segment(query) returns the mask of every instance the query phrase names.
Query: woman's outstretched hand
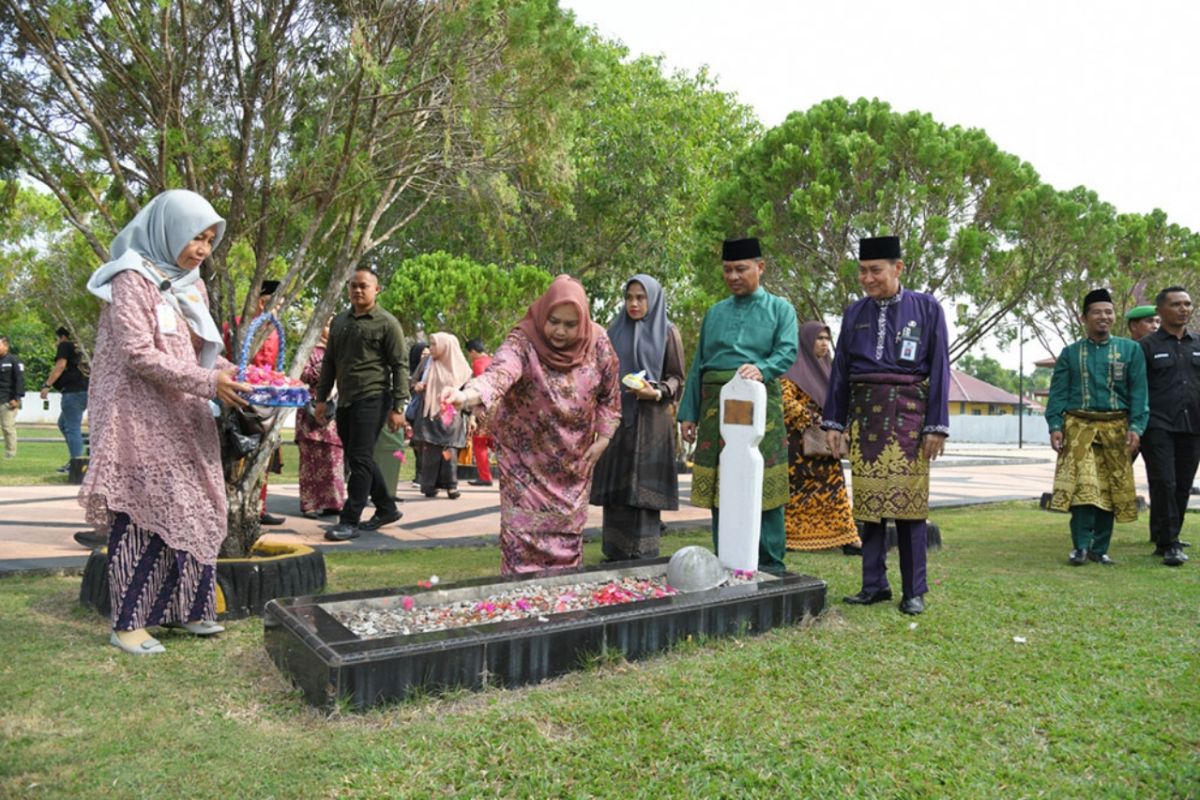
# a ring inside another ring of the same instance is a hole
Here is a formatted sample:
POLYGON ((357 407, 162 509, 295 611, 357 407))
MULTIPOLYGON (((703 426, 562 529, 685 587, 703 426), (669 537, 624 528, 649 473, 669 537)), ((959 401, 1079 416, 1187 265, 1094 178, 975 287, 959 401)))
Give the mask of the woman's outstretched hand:
POLYGON ((223 403, 237 407, 245 407, 250 403, 238 393, 248 393, 253 389, 250 384, 237 381, 236 377, 237 371, 236 367, 218 371, 217 376, 216 398, 223 403))

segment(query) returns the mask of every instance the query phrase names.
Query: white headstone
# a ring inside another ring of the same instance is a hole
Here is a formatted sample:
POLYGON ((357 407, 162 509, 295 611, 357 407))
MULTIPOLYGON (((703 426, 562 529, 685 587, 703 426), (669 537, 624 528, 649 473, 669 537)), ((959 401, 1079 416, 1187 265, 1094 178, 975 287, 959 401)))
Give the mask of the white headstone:
POLYGON ((719 461, 718 556, 726 568, 753 571, 758 569, 764 465, 758 446, 765 432, 767 392, 763 383, 735 376, 720 391, 720 432, 724 442, 719 461))

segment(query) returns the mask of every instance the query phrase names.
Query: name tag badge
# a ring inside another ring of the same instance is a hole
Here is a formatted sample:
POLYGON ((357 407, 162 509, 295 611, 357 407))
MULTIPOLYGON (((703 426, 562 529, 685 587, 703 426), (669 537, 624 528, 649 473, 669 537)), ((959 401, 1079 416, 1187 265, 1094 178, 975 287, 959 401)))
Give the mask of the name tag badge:
POLYGON ((1125 379, 1125 363, 1120 361, 1113 361, 1111 365, 1114 382, 1123 382, 1125 379))
MULTIPOLYGON (((1159 359, 1170 358, 1170 353, 1157 353, 1153 355, 1155 360, 1159 359)), ((1195 353, 1192 355, 1200 355, 1200 353, 1195 353)))
POLYGON ((916 360, 917 348, 918 342, 914 339, 903 339, 901 342, 899 360, 912 362, 916 360))
POLYGON ((177 332, 177 316, 172 306, 166 303, 161 303, 156 306, 157 325, 160 333, 167 334, 173 334, 177 332))

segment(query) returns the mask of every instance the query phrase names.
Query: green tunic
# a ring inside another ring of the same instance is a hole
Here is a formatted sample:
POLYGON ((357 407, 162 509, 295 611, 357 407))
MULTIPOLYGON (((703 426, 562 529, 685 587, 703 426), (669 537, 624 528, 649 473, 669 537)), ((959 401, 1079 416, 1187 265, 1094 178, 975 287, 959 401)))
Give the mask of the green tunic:
POLYGON ((700 339, 680 405, 678 420, 699 422, 693 466, 692 504, 701 507, 716 508, 719 496, 719 454, 722 444, 720 440, 718 396, 721 386, 733 377, 734 371, 743 364, 755 364, 762 373, 768 392, 767 426, 759 448, 764 460, 763 510, 771 510, 783 506, 789 499, 786 432, 782 417, 782 400, 778 379, 795 361, 798 349, 798 329, 795 311, 788 302, 761 289, 748 296, 727 298, 709 309, 702 324, 700 339))
POLYGON ((1103 412, 1124 411, 1128 416, 1129 430, 1141 436, 1148 422, 1149 414, 1145 359, 1141 348, 1135 341, 1121 337, 1111 336, 1100 344, 1087 338, 1068 345, 1056 360, 1045 415, 1050 432, 1063 431, 1065 414, 1069 411, 1103 412))
POLYGON ((798 326, 795 311, 786 300, 760 289, 745 297, 734 296, 718 302, 705 315, 695 356, 692 361, 678 415, 679 421, 698 421, 700 417, 700 394, 703 373, 710 371, 734 370, 746 363, 755 364, 763 374, 764 383, 776 380, 788 370, 796 359, 798 350, 798 326))

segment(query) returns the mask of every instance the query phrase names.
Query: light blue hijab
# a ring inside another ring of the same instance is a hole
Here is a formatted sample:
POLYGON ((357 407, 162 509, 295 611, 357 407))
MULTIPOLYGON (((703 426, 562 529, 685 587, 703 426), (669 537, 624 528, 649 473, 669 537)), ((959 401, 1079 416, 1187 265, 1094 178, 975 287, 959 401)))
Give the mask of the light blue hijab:
POLYGON ((169 190, 158 195, 139 211, 114 239, 110 248, 110 260, 93 273, 86 285, 89 291, 106 302, 112 303, 111 282, 116 275, 127 270, 138 272, 158 288, 164 299, 180 311, 191 329, 204 342, 200 355, 201 366, 212 368, 223 346, 221 334, 201 294, 192 285, 200 278, 199 269, 185 270, 177 265, 176 258, 194 237, 213 225, 217 226, 214 248, 225 233, 225 222, 202 196, 187 190, 169 190))

